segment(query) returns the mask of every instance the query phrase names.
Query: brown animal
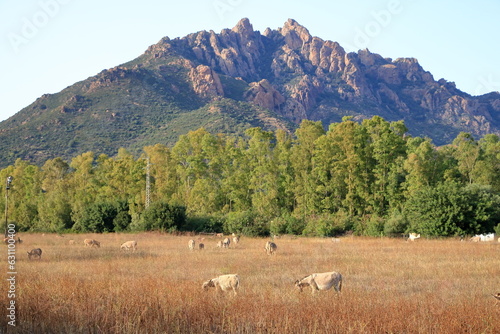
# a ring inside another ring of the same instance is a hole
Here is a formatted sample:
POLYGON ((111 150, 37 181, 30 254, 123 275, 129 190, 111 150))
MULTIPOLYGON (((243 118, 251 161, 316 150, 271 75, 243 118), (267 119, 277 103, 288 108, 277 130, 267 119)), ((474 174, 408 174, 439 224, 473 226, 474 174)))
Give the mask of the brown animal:
POLYGON ((265 250, 268 255, 273 255, 277 250, 277 246, 274 242, 268 241, 267 241, 265 246, 265 250))
POLYGON ((35 258, 41 259, 42 251, 40 248, 35 248, 37 249, 33 249, 29 252, 27 252, 28 256, 28 259, 32 260, 32 257, 37 257, 35 258))
POLYGON ((204 248, 204 244, 203 243, 199 243, 198 246, 199 250, 203 250, 204 248))
POLYGON ((5 237, 4 239, 4 243, 7 244, 9 244, 9 241, 11 239, 14 241, 10 242, 11 243, 19 243, 19 244, 23 242, 18 236, 17 240, 9 237, 5 237))
POLYGON ((481 241, 480 236, 473 236, 475 237, 471 237, 469 240, 469 241, 474 242, 479 242, 481 241))
POLYGON ((137 248, 137 241, 133 240, 125 242, 120 246, 120 248, 128 251, 128 250, 132 249, 134 252, 137 248))
POLYGON ((94 246, 99 248, 100 246, 100 242, 96 241, 98 240, 90 239, 85 239, 84 241, 84 245, 87 247, 94 247, 94 246))

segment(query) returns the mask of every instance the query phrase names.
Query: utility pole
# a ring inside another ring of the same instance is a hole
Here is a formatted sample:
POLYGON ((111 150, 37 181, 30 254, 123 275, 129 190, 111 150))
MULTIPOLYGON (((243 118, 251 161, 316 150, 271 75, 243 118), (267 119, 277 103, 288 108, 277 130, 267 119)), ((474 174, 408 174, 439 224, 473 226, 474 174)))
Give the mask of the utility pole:
POLYGON ((13 178, 12 176, 8 176, 6 180, 6 190, 5 209, 5 237, 7 237, 8 225, 8 194, 13 178))
POLYGON ((149 207, 151 199, 150 198, 150 160, 148 156, 146 159, 147 160, 146 171, 146 195, 145 208, 147 209, 149 207))

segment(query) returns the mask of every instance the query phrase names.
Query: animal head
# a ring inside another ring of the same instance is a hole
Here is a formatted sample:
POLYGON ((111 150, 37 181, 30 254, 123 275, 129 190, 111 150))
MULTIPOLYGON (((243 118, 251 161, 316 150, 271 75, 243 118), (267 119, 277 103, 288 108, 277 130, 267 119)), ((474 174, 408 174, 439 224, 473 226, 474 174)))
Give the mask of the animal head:
POLYGON ((303 291, 303 287, 310 285, 307 283, 301 282, 301 280, 296 280, 295 283, 295 287, 301 292, 303 291))
POLYGON ((202 286, 204 290, 208 290, 209 287, 215 287, 215 285, 212 279, 209 280, 205 282, 204 282, 202 286))

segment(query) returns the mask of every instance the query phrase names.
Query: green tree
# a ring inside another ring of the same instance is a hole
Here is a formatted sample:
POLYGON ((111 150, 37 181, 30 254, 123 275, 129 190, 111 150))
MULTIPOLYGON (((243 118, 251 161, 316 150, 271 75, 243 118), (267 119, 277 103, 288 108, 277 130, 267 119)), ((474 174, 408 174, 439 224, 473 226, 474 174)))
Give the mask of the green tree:
POLYGON ((38 207, 39 218, 33 229, 42 231, 55 232, 60 232, 72 227, 73 223, 71 216, 71 206, 68 197, 69 191, 68 180, 70 166, 60 158, 56 158, 46 161, 42 168, 42 185, 43 193, 39 200, 38 207))
POLYGON ((278 175, 279 171, 276 163, 274 159, 274 146, 275 138, 273 133, 264 131, 260 128, 253 128, 246 131, 246 134, 251 137, 248 142, 248 148, 246 152, 251 169, 248 180, 251 193, 251 197, 253 209, 259 216, 270 219, 279 215, 278 199, 279 179, 278 175))
POLYGON ((458 169, 463 176, 466 182, 470 184, 474 183, 474 171, 479 160, 480 151, 480 147, 478 143, 474 139, 471 134, 462 132, 454 139, 453 144, 456 148, 455 153, 455 157, 458 162, 458 169))
POLYGON ((493 134, 488 134, 478 141, 481 150, 480 159, 476 164, 473 171, 473 177, 476 183, 479 183, 485 185, 490 185, 496 191, 500 191, 500 140, 498 136, 493 134))
POLYGON ((414 193, 412 197, 406 202, 405 211, 405 215, 410 223, 410 230, 432 236, 447 236, 471 234, 482 232, 490 232, 498 220, 500 211, 499 207, 500 199, 498 195, 491 192, 488 188, 480 187, 476 185, 470 185, 466 187, 455 181, 442 182, 436 186, 427 186, 414 193))
POLYGON ((317 139, 326 134, 320 121, 316 122, 303 120, 300 126, 296 131, 296 140, 291 150, 291 160, 294 176, 294 184, 295 202, 294 213, 298 216, 304 217, 317 212, 317 203, 318 199, 316 191, 316 184, 314 176, 312 172, 314 168, 313 159, 317 139))
POLYGON ((372 170, 375 180, 373 184, 372 197, 373 212, 380 216, 385 215, 389 207, 389 202, 391 199, 391 195, 397 194, 401 182, 397 182, 398 167, 399 158, 405 156, 406 149, 406 145, 403 137, 407 130, 402 121, 389 123, 379 116, 374 116, 372 119, 364 120, 362 124, 366 129, 370 137, 370 144, 372 152, 372 156, 375 162, 372 170))
POLYGON ((164 202, 154 202, 142 213, 141 220, 135 224, 133 222, 131 226, 132 230, 147 231, 157 230, 166 231, 170 231, 181 230, 186 223, 186 211, 185 207, 172 205, 164 202))

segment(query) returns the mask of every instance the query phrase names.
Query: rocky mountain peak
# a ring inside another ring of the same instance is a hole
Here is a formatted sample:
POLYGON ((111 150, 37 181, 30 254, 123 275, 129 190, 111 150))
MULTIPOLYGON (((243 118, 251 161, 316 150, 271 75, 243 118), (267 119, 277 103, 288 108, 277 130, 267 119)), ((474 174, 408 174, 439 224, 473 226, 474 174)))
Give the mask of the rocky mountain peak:
POLYGON ((247 38, 254 34, 254 32, 253 27, 248 18, 243 18, 237 23, 235 27, 232 28, 232 31, 243 36, 247 37, 247 38))
POLYGON ((284 36, 286 44, 292 49, 297 49, 301 47, 304 43, 308 43, 312 38, 312 37, 307 29, 301 25, 296 21, 292 19, 288 19, 285 23, 283 27, 279 32, 284 36))

